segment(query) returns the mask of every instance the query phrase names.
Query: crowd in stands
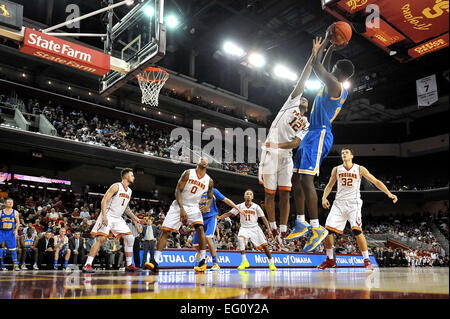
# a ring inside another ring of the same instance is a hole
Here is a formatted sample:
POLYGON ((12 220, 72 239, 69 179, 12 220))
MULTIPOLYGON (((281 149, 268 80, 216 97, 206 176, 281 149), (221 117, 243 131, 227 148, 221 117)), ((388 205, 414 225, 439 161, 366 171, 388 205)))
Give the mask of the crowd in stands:
MULTIPOLYGON (((100 203, 103 196, 85 196, 73 192, 68 189, 53 190, 25 187, 13 183, 0 185, 0 206, 7 195, 15 200, 14 207, 18 210, 20 218, 20 225, 18 233, 18 242, 30 228, 37 233, 37 241, 56 236, 64 228, 72 244, 73 238, 80 236, 83 245, 77 263, 83 263, 95 239, 90 232, 100 212, 100 203)), ((398 234, 407 238, 414 238, 419 242, 430 244, 432 249, 404 251, 381 246, 373 246, 369 245, 371 253, 375 255, 381 266, 435 266, 448 265, 448 256, 445 256, 430 228, 430 222, 442 221, 448 217, 448 210, 436 219, 425 213, 417 214, 407 217, 381 217, 375 218, 367 216, 362 230, 369 238, 371 234, 398 234)), ((150 219, 156 227, 160 228, 164 219, 170 203, 164 200, 140 200, 132 199, 129 204, 135 214, 140 218, 145 220, 150 219)), ((238 250, 237 234, 239 230, 239 218, 228 218, 218 224, 217 235, 217 249, 230 250, 238 250)), ((111 239, 109 243, 103 247, 99 254, 99 262, 104 264, 105 268, 115 267, 120 269, 123 265, 123 254, 119 254, 123 243, 111 239)), ((184 225, 178 234, 170 236, 167 248, 192 248, 194 229, 184 225)), ((343 235, 336 238, 335 246, 337 254, 359 254, 356 241, 348 230, 343 235)), ((307 238, 303 237, 281 247, 274 242, 268 242, 272 251, 300 252, 307 238)), ((45 251, 39 251, 39 268, 49 258, 50 253, 45 251)), ((218 207, 222 214, 227 212, 229 208, 219 200, 218 207)), ((316 252, 323 252, 324 248, 322 243, 316 252)), ((249 242, 249 249, 257 249, 249 242)), ((262 229, 267 233, 265 226, 261 225, 262 229)), ((148 197, 154 197, 154 192, 148 197)), ((71 256, 70 263, 74 262, 71 256)))
POLYGON ((160 94, 171 97, 203 107, 214 111, 232 116, 243 120, 264 126, 266 124, 256 119, 254 119, 249 116, 245 115, 241 117, 237 113, 237 112, 225 106, 218 105, 210 101, 206 101, 199 96, 195 96, 191 97, 187 95, 178 93, 177 94, 176 90, 163 87, 160 92, 160 94))

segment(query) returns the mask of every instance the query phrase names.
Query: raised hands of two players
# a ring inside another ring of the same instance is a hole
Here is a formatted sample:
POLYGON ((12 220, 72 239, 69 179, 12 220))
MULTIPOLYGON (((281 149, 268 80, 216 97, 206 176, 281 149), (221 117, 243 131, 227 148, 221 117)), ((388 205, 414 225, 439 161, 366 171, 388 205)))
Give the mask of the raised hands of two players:
POLYGON ((182 224, 186 224, 188 220, 188 217, 186 212, 184 208, 182 207, 180 207, 180 220, 182 224))

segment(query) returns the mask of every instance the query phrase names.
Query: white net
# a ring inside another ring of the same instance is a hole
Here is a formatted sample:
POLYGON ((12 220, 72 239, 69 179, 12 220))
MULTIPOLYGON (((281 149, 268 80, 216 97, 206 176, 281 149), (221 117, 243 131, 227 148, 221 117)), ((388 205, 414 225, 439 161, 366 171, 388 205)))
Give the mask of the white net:
POLYGON ((138 75, 137 74, 137 79, 142 92, 142 98, 141 100, 143 104, 148 104, 152 106, 158 106, 158 99, 159 93, 161 89, 164 85, 169 77, 168 73, 162 69, 156 68, 147 68, 147 69, 138 75))

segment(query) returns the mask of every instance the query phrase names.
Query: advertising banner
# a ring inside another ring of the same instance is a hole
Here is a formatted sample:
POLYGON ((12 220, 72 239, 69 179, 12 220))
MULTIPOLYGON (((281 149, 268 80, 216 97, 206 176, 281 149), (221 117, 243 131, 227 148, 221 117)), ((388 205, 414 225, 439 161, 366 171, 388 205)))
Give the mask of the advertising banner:
POLYGON ((389 22, 415 42, 418 43, 437 36, 449 30, 449 0, 398 0, 394 1, 390 0, 383 0, 376 3, 380 6, 381 16, 385 17, 389 22))
POLYGON ((99 75, 104 75, 110 71, 110 56, 102 52, 95 50, 67 41, 27 28, 26 29, 23 43, 20 49, 21 52, 74 68, 99 75))
POLYGON ((398 42, 402 41, 406 38, 404 36, 393 28, 381 18, 375 18, 373 24, 375 25, 379 25, 379 28, 368 28, 367 26, 364 36, 368 37, 374 42, 382 47, 386 47, 398 42))
POLYGON ((341 7, 347 11, 347 12, 352 13, 358 12, 366 8, 368 5, 373 4, 377 2, 377 0, 342 0, 337 4, 341 7))
MULTIPOLYGON (((275 266, 280 267, 310 267, 314 268, 321 264, 326 258, 325 254, 282 253, 276 252, 272 252, 275 266)), ((169 249, 162 252, 162 262, 158 264, 162 268, 181 268, 186 267, 191 268, 194 264, 196 251, 184 249, 169 249)), ((217 254, 220 267, 229 267, 234 268, 239 266, 241 262, 241 255, 239 251, 221 251, 219 250, 217 254)), ((365 267, 362 255, 336 255, 336 261, 337 267, 365 267)), ((268 267, 268 261, 266 256, 263 252, 247 251, 246 255, 251 267, 268 267)), ((209 253, 207 253, 208 258, 207 262, 208 266, 212 266, 212 261, 209 253)), ((370 255, 370 260, 374 266, 378 266, 374 257, 370 255)), ((140 251, 142 262, 142 250, 140 251)))
POLYGON ((420 57, 429 53, 431 53, 449 46, 449 33, 446 34, 441 36, 430 40, 430 41, 424 43, 408 50, 408 53, 411 57, 416 58, 420 57))
POLYGON ((0 25, 16 30, 21 30, 23 25, 23 6, 19 4, 10 1, 4 0, 0 0, 0 25))

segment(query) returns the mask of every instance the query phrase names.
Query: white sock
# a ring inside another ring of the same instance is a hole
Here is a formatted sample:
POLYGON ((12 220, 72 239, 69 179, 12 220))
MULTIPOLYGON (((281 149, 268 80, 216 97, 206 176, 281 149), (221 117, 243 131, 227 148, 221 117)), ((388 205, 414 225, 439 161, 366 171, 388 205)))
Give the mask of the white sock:
POLYGON ((305 215, 303 214, 299 215, 301 214, 297 215, 297 220, 300 222, 305 222, 305 215))
POLYGON ((130 266, 132 263, 132 257, 126 257, 126 266, 130 266))
POLYGON ((241 254, 242 259, 243 261, 247 261, 246 255, 245 254, 241 254))
POLYGON ((369 253, 367 249, 366 251, 362 251, 362 256, 363 254, 364 259, 369 259, 369 253))
POLYGON ((206 258, 206 250, 200 250, 200 256, 199 261, 200 261, 206 258))
POLYGON ((92 263, 94 259, 94 257, 88 256, 87 260, 85 264, 86 265, 92 265, 92 263))
POLYGON ((276 222, 269 222, 269 223, 271 227, 271 229, 277 229, 277 227, 276 222))
POLYGON ((269 259, 269 264, 273 264, 274 262, 274 261, 273 257, 269 259))
POLYGON ((160 251, 156 251, 154 257, 155 261, 158 263, 159 263, 161 258, 162 252, 160 251))
POLYGON ((310 225, 314 228, 316 228, 320 227, 319 220, 317 219, 311 219, 310 221, 310 225))
POLYGON ((333 249, 326 249, 326 253, 329 259, 334 259, 334 256, 333 249))
POLYGON ((287 232, 287 225, 280 225, 280 231, 283 232, 287 232))

